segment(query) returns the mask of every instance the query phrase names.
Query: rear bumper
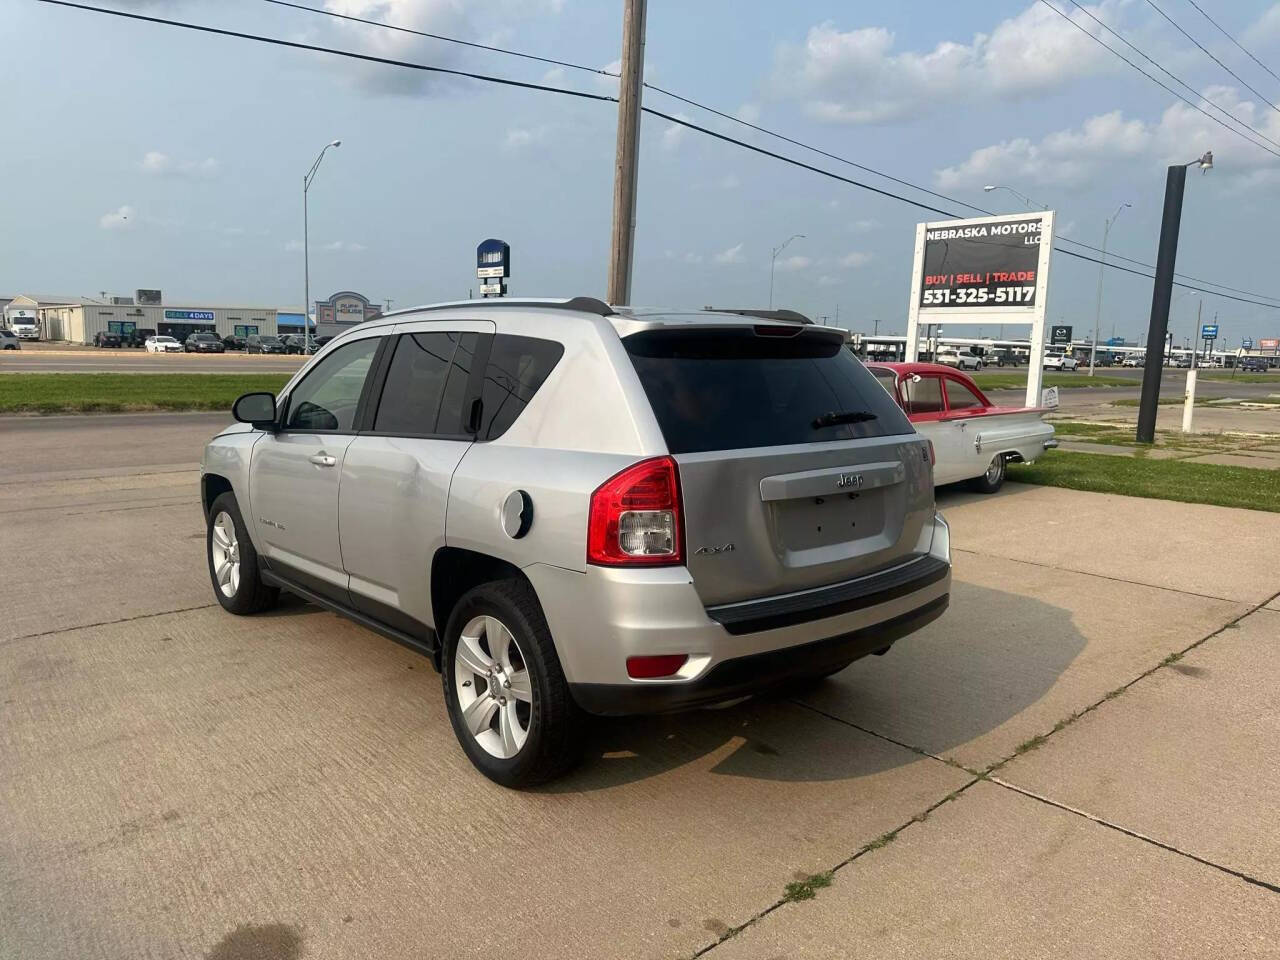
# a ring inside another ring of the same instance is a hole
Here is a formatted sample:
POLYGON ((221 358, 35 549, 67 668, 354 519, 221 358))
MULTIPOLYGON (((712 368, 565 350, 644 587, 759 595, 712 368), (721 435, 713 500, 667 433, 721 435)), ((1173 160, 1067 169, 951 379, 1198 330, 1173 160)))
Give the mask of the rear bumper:
POLYGON ((566 677, 577 702, 589 712, 608 715, 674 710, 744 696, 799 675, 820 673, 855 658, 886 649, 895 641, 938 617, 947 607, 951 581, 949 531, 941 516, 935 516, 931 530, 922 531, 919 553, 891 568, 854 580, 806 591, 708 608, 703 605, 687 569, 680 567, 645 569, 588 567, 584 573, 537 563, 524 569, 539 598, 566 677), (627 675, 627 657, 684 653, 688 658, 683 668, 670 678, 636 680, 627 675))
POLYGON ((608 716, 667 712, 722 702, 757 693, 801 677, 818 675, 869 654, 885 651, 896 640, 916 631, 941 616, 949 604, 949 594, 943 594, 912 611, 859 630, 807 644, 722 661, 693 681, 684 683, 570 684, 571 693, 580 706, 589 713, 608 716))

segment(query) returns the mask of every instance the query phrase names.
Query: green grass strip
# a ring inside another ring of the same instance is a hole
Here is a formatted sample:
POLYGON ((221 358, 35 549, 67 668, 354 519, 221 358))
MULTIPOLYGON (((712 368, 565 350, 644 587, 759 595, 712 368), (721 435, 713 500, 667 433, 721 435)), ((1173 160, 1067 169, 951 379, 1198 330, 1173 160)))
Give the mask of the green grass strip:
POLYGON ((235 399, 243 393, 258 391, 276 392, 289 380, 289 374, 145 374, 123 373, 33 373, 29 374, 0 374, 0 413, 65 413, 196 410, 223 410, 228 412, 235 399))
POLYGON ((1221 465, 1050 450, 1034 464, 1011 464, 1007 470, 1010 481, 1121 495, 1276 512, 1280 512, 1280 471, 1221 465))

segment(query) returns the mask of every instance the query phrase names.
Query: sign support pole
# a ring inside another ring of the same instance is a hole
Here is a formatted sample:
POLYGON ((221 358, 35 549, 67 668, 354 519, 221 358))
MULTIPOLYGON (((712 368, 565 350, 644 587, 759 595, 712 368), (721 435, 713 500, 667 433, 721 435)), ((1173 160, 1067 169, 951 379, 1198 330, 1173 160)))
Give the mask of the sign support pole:
POLYGON ((905 362, 918 362, 919 352, 919 306, 921 295, 923 257, 927 224, 917 224, 909 305, 905 350, 905 362))
POLYGON ((1037 282, 1041 289, 1036 299, 1031 327, 1029 364, 1024 405, 1030 407, 1040 406, 1043 378, 1044 343, 1048 293, 1048 274, 1051 255, 1055 213, 1047 210, 1043 215, 1043 224, 1040 239, 1040 247, 1037 271, 1037 282))

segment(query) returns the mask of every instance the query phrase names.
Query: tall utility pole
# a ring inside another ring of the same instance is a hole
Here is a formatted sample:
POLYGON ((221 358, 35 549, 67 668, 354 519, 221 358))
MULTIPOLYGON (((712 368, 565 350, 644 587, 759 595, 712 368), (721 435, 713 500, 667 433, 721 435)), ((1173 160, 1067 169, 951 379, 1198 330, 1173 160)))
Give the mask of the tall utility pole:
POLYGON ((624 11, 612 223, 611 250, 607 292, 608 303, 625 306, 630 303, 633 263, 638 159, 637 155, 641 112, 647 0, 624 0, 624 11))
POLYGON ((310 187, 326 152, 330 148, 337 148, 341 146, 341 140, 334 140, 322 148, 308 172, 304 175, 303 188, 304 210, 304 289, 303 332, 303 354, 309 354, 312 350, 312 336, 310 318, 309 285, 309 240, 308 195, 310 187))
POLYGON ((1125 208, 1130 207, 1131 203, 1125 202, 1118 207, 1114 215, 1105 222, 1102 246, 1102 258, 1099 265, 1099 272, 1093 340, 1091 346, 1090 355, 1089 376, 1095 376, 1096 345, 1100 335, 1100 320, 1103 291, 1103 277, 1106 264, 1106 250, 1109 231, 1125 208))
POLYGON ((1173 281, 1187 167, 1197 163, 1203 172, 1213 167, 1212 153, 1207 151, 1199 160, 1168 167, 1163 211, 1154 284, 1136 438, 1139 443, 1153 444, 1157 414, 1173 281))

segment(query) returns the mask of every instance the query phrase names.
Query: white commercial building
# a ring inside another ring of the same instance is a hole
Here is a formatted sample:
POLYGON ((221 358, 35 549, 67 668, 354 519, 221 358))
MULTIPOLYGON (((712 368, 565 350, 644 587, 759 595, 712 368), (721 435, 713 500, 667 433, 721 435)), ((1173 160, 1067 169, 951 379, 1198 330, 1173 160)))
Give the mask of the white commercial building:
POLYGON ((276 307, 220 306, 206 303, 174 304, 165 303, 137 304, 132 297, 115 297, 108 300, 81 298, 61 303, 41 303, 38 309, 43 338, 91 345, 98 332, 112 332, 127 336, 137 330, 172 336, 182 341, 191 333, 206 331, 222 336, 277 335, 276 307))

